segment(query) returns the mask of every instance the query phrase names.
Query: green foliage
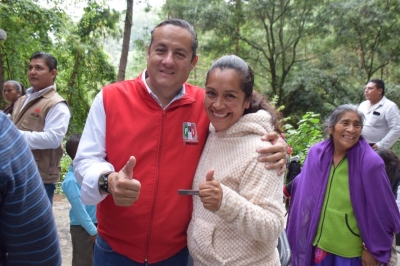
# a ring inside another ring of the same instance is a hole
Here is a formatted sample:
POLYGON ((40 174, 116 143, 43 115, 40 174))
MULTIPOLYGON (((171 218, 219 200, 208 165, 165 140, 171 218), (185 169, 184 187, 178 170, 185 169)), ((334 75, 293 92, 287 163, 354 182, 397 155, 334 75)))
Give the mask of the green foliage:
MULTIPOLYGON (((0 2, 0 27, 7 32, 7 40, 2 43, 0 47, 0 51, 4 70, 3 77, 0 77, 0 82, 4 77, 4 80, 14 79, 20 81, 26 88, 29 84, 26 76, 27 66, 31 55, 37 51, 51 51, 53 47, 53 38, 56 39, 63 25, 63 21, 66 15, 61 11, 56 9, 45 9, 34 2, 29 0, 4 0, 0 2)), ((6 103, 0 103, 2 106, 6 103)), ((1 100, 3 95, 0 95, 1 100)))
POLYGON ((61 186, 63 181, 64 181, 66 175, 72 162, 71 158, 68 156, 66 152, 65 151, 61 159, 61 169, 60 182, 57 183, 56 188, 56 193, 61 194, 63 193, 61 186))
POLYGON ((319 114, 315 114, 312 112, 307 112, 297 124, 297 129, 290 124, 284 124, 285 136, 289 144, 293 149, 292 155, 298 155, 303 163, 305 159, 311 146, 323 140, 322 127, 319 114))

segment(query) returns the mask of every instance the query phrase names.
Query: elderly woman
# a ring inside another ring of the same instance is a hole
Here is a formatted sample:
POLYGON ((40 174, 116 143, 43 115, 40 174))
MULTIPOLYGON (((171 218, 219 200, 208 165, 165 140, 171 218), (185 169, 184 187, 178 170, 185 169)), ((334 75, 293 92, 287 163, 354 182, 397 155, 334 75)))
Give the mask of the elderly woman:
POLYGON ((2 91, 4 99, 8 102, 8 104, 3 111, 5 114, 10 115, 12 114, 13 110, 14 103, 23 95, 25 94, 24 88, 20 82, 13 80, 7 80, 3 85, 3 91, 2 91))
POLYGON ((327 265, 377 265, 381 263, 387 264, 391 255, 391 250, 394 233, 400 231, 400 215, 396 205, 382 159, 371 148, 361 136, 364 118, 355 105, 344 105, 336 107, 324 125, 331 138, 313 146, 310 150, 301 172, 294 180, 291 190, 291 199, 290 214, 287 226, 287 230, 290 246, 292 250, 292 266, 327 265))
POLYGON ((254 79, 253 72, 246 62, 234 55, 222 57, 213 63, 207 74, 204 103, 204 107, 211 122, 209 135, 196 171, 192 188, 199 189, 199 197, 193 197, 193 209, 192 219, 187 232, 189 249, 194 261, 194 265, 280 265, 279 257, 277 249, 277 240, 284 225, 282 202, 282 192, 283 178, 274 170, 265 170, 263 163, 257 161, 257 148, 271 144, 259 138, 268 132, 279 131, 279 125, 277 115, 273 108, 265 101, 261 95, 253 91, 254 79))

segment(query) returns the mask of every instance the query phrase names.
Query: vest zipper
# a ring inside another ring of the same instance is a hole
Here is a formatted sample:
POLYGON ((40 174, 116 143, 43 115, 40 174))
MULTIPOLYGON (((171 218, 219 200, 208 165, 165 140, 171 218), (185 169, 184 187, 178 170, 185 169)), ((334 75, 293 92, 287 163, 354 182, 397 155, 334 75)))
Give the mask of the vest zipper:
MULTIPOLYGON (((145 256, 146 266, 148 262, 149 247, 150 245, 151 231, 153 223, 155 210, 156 203, 156 199, 159 182, 159 178, 161 158, 163 142, 163 138, 162 137, 159 146, 159 152, 157 160, 157 171, 154 190, 154 196, 152 204, 152 205, 149 228, 147 236, 145 256)), ((163 110, 162 114, 161 129, 160 136, 164 136, 164 126, 165 114, 165 110, 163 110)))

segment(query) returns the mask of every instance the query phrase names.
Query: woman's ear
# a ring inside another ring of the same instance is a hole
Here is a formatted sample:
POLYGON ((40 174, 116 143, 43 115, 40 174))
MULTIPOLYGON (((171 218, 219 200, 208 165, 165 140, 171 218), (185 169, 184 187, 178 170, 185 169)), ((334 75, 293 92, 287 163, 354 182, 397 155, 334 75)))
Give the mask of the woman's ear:
POLYGON ((253 96, 253 93, 249 98, 245 100, 245 109, 251 108, 250 107, 253 96))

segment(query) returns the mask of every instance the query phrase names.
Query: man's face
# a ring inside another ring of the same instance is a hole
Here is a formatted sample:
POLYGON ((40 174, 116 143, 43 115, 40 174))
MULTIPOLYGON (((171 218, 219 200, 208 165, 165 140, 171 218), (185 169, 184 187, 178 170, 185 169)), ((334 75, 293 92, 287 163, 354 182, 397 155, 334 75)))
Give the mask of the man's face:
POLYGON ((366 86, 364 93, 367 100, 371 101, 370 102, 375 104, 376 103, 380 101, 382 97, 382 89, 380 88, 378 89, 376 84, 372 82, 369 82, 366 86))
POLYGON ((32 59, 28 67, 28 79, 35 92, 39 91, 51 85, 53 85, 55 76, 56 76, 56 71, 55 69, 51 70, 49 68, 46 64, 44 59, 37 58, 39 59, 32 59))
POLYGON ((149 87, 157 96, 176 94, 187 79, 191 70, 193 69, 197 61, 197 56, 192 60, 193 51, 192 50, 193 38, 190 32, 186 29, 172 25, 165 25, 155 29, 153 33, 153 43, 148 47, 147 60, 147 69, 148 77, 146 80, 149 87))

